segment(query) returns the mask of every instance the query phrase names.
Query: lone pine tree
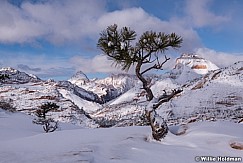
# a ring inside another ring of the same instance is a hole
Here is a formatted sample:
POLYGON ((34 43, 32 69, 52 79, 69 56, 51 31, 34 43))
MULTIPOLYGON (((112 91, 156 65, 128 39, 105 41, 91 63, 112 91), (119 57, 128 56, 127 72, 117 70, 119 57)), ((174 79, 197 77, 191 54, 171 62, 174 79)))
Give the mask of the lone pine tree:
POLYGON ((124 27, 119 30, 118 31, 116 23, 115 25, 108 26, 107 29, 101 32, 100 35, 97 46, 107 55, 109 59, 113 60, 116 66, 120 66, 122 70, 128 71, 133 64, 135 67, 135 73, 138 78, 142 83, 142 87, 146 92, 147 101, 150 101, 146 109, 146 116, 149 122, 152 129, 152 135, 155 140, 160 140, 165 137, 168 132, 168 128, 166 123, 163 118, 156 113, 156 109, 163 103, 167 102, 176 95, 183 91, 179 89, 173 90, 169 93, 159 97, 155 97, 150 87, 150 82, 144 75, 148 72, 155 69, 160 70, 163 66, 170 58, 163 54, 170 48, 176 49, 180 47, 182 42, 182 38, 174 33, 167 34, 160 32, 156 32, 150 31, 144 32, 138 40, 134 43, 137 35, 135 31, 127 27, 124 27), (161 56, 165 57, 163 62, 161 62, 161 56))

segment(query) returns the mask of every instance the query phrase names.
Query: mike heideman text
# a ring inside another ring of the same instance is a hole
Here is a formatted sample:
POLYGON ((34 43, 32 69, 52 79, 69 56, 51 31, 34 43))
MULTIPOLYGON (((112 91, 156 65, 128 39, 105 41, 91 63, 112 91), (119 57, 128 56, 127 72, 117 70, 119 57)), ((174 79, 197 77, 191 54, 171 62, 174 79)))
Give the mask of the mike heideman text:
POLYGON ((242 157, 238 157, 222 156, 216 156, 218 157, 210 156, 197 156, 196 158, 195 156, 195 161, 200 162, 242 162, 242 157))

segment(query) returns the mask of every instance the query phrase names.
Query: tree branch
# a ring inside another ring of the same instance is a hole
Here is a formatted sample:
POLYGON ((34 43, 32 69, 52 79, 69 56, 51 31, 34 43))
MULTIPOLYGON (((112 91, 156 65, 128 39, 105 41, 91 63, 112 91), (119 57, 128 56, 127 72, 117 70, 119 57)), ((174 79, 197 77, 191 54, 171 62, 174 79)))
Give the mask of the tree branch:
POLYGON ((142 72, 141 73, 142 75, 147 72, 153 69, 156 69, 157 65, 158 64, 154 64, 154 65, 146 69, 142 72))
POLYGON ((156 57, 157 61, 157 64, 155 64, 152 66, 146 69, 142 72, 141 73, 142 75, 147 72, 153 69, 161 69, 164 64, 169 60, 171 59, 169 58, 167 58, 165 54, 165 60, 161 63, 159 63, 158 56, 156 57))
POLYGON ((167 102, 171 99, 176 95, 182 92, 184 90, 178 89, 179 90, 173 89, 175 90, 172 90, 171 94, 167 95, 166 94, 159 98, 159 102, 157 104, 153 105, 153 109, 155 110, 156 109, 163 103, 167 102))
POLYGON ((141 60, 139 61, 138 62, 136 66, 136 70, 135 68, 136 75, 142 83, 143 85, 143 89, 146 91, 147 95, 147 100, 150 101, 154 98, 154 96, 151 89, 148 87, 148 81, 144 78, 140 72, 142 64, 143 64, 141 60))

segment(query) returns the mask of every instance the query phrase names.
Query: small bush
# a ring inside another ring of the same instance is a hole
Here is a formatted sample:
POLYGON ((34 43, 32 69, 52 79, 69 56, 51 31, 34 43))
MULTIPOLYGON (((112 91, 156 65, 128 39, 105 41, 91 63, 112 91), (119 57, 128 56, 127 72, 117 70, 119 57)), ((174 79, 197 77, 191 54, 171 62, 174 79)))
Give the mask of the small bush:
POLYGON ((37 109, 35 113, 35 114, 37 117, 37 118, 33 120, 33 123, 40 125, 43 125, 43 128, 46 133, 50 132, 54 132, 58 127, 58 122, 51 118, 46 114, 50 111, 52 111, 60 107, 54 103, 51 103, 49 102, 40 106, 40 109, 37 109))

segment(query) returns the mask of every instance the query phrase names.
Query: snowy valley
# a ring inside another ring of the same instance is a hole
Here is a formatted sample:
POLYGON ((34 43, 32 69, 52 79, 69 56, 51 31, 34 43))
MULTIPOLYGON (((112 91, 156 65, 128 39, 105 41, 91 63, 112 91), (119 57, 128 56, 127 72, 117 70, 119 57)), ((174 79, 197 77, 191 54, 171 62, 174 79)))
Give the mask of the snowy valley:
POLYGON ((145 92, 142 88, 141 83, 135 75, 125 74, 115 74, 103 79, 89 79, 81 70, 67 81, 41 80, 37 76, 24 73, 12 68, 0 68, 0 75, 7 74, 10 78, 0 81, 0 130, 0 162, 93 162, 97 163, 116 162, 152 162, 156 163, 163 162, 191 162, 203 160, 195 160, 195 156, 223 156, 240 157, 242 162, 243 136, 243 60, 228 67, 219 68, 211 62, 194 54, 183 54, 176 62, 173 70, 161 75, 147 75, 146 77, 150 82, 151 88, 156 98, 173 90, 179 88, 184 91, 168 102, 160 106, 158 113, 167 121, 170 131, 167 137, 162 142, 156 142, 151 139, 149 128, 144 117, 145 108, 148 104, 145 92), (41 126, 32 123, 37 109, 47 102, 55 103, 60 107, 49 114, 52 118, 60 123, 59 129, 52 133, 43 133, 41 126), (233 148, 235 144, 237 149, 233 148))

